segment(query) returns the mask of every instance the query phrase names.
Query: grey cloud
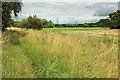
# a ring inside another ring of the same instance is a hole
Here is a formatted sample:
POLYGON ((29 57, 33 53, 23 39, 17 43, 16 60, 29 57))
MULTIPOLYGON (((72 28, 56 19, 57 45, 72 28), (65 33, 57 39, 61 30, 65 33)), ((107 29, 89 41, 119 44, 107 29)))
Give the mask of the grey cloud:
POLYGON ((102 18, 107 18, 109 12, 112 12, 116 10, 117 8, 117 4, 115 3, 95 3, 79 2, 24 2, 23 11, 21 12, 21 16, 18 18, 19 20, 27 17, 30 15, 34 15, 35 13, 38 17, 43 18, 45 18, 49 20, 51 20, 55 23, 56 23, 56 19, 57 17, 60 18, 60 22, 63 23, 75 23, 76 21, 80 23, 87 22, 93 22, 97 21, 102 18))
POLYGON ((23 3, 25 4, 23 9, 23 13, 30 13, 30 14, 38 12, 36 13, 41 15, 44 14, 51 16, 62 16, 60 15, 64 16, 62 15, 67 16, 69 15, 70 16, 79 16, 84 14, 84 15, 89 13, 85 13, 89 10, 85 9, 85 5, 88 5, 85 3, 74 3, 68 2, 70 3, 64 2, 48 2, 50 3, 46 2, 36 2, 30 3, 31 2, 27 3, 23 3))
POLYGON ((118 8, 120 11, 120 0, 118 3, 118 8))
POLYGON ((94 14, 92 15, 97 16, 108 16, 109 14, 110 13, 116 11, 118 8, 118 3, 116 2, 112 2, 114 3, 110 2, 109 3, 107 2, 105 3, 95 3, 88 6, 85 8, 88 8, 94 11, 94 14))
POLYGON ((24 2, 118 2, 120 0, 21 0, 24 2))

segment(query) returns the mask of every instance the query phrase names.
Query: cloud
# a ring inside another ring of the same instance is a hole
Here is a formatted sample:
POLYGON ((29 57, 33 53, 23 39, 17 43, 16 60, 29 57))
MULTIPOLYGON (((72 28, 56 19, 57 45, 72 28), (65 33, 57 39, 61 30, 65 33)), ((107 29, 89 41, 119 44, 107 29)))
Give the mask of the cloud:
POLYGON ((118 2, 120 0, 23 0, 23 2, 118 2))
POLYGON ((57 22, 56 19, 57 18, 59 18, 59 22, 62 23, 78 23, 91 22, 95 22, 102 18, 107 18, 109 13, 114 11, 117 10, 117 3, 103 2, 104 3, 96 2, 88 2, 90 3, 86 2, 24 2, 23 10, 22 11, 19 18, 16 20, 20 20, 25 18, 29 16, 30 15, 36 15, 41 18, 45 18, 46 19, 51 20, 55 23, 57 22))
POLYGON ((55 3, 51 2, 53 3, 41 2, 35 3, 37 2, 29 3, 31 2, 27 3, 23 3, 25 4, 23 9, 23 13, 29 13, 30 14, 38 12, 36 13, 42 15, 46 14, 50 16, 62 16, 60 15, 69 16, 67 15, 71 16, 75 16, 83 14, 86 14, 86 11, 89 11, 83 8, 86 8, 83 6, 88 4, 84 3, 72 3, 58 2, 53 2, 55 3))
POLYGON ((118 3, 118 8, 120 11, 120 0, 118 3))
POLYGON ((86 7, 94 11, 94 15, 97 16, 108 16, 109 14, 110 13, 116 11, 118 8, 118 3, 112 2, 113 3, 109 2, 110 3, 105 3, 101 2, 103 3, 95 3, 91 5, 90 5, 86 7))
POLYGON ((65 24, 64 23, 70 24, 69 23, 75 24, 78 23, 87 23, 85 22, 90 23, 92 22, 93 23, 99 21, 99 19, 103 19, 104 17, 104 19, 108 17, 107 16, 103 16, 101 17, 97 16, 86 15, 82 16, 78 16, 64 17, 60 17, 59 19, 59 23, 65 24))

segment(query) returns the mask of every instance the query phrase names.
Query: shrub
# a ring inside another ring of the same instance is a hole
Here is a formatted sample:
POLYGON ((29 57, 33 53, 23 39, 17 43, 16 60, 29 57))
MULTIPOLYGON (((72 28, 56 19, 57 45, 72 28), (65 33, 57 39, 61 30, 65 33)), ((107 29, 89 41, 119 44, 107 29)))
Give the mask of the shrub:
POLYGON ((15 25, 16 26, 22 28, 32 29, 36 29, 41 30, 44 26, 44 28, 49 27, 54 27, 54 25, 52 21, 48 21, 45 19, 37 18, 36 14, 35 16, 30 16, 26 19, 24 19, 21 21, 16 22, 15 25))
POLYGON ((7 42, 4 41, 4 43, 8 44, 7 43, 14 45, 20 45, 20 43, 19 38, 26 35, 26 33, 21 31, 19 32, 20 31, 9 30, 11 31, 7 31, 3 33, 3 38, 7 38, 7 42))

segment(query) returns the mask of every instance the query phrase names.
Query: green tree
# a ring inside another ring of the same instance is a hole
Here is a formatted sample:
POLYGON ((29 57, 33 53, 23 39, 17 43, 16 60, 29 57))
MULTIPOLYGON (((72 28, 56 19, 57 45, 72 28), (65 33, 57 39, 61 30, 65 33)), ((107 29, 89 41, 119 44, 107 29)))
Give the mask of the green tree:
POLYGON ((11 20, 12 20, 11 18, 12 12, 16 18, 17 17, 19 12, 22 10, 22 2, 20 2, 20 0, 17 1, 19 2, 2 2, 2 31, 4 31, 6 27, 9 27, 10 25, 11 20))
POLYGON ((48 21, 45 19, 41 19, 42 27, 44 28, 48 27, 48 21))
POLYGON ((43 28, 54 27, 54 23, 50 20, 51 21, 48 21, 45 19, 38 18, 35 14, 34 16, 29 16, 28 18, 24 19, 21 21, 17 21, 15 24, 16 27, 27 28, 27 29, 31 28, 32 29, 36 29, 41 30, 43 28))
POLYGON ((100 27, 111 27, 112 26, 111 22, 112 23, 110 19, 100 19, 98 23, 97 21, 97 26, 100 27))
POLYGON ((49 19, 47 26, 47 27, 51 28, 55 27, 54 23, 50 20, 49 19))
POLYGON ((42 25, 43 25, 42 21, 39 17, 38 19, 36 15, 32 16, 30 16, 25 20, 28 22, 27 26, 28 24, 28 28, 37 29, 42 29, 42 25))
POLYGON ((83 26, 84 27, 89 27, 89 24, 88 23, 84 23, 83 26))
POLYGON ((114 28, 119 28, 120 30, 120 10, 117 10, 117 11, 109 14, 109 18, 110 18, 113 26, 111 27, 114 28))

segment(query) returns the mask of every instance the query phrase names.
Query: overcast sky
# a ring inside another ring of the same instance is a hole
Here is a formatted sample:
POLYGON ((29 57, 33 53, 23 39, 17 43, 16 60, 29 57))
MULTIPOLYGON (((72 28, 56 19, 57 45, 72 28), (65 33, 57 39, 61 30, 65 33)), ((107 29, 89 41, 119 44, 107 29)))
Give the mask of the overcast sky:
MULTIPOLYGON (((112 2, 99 2, 100 1, 96 2, 90 2, 90 0, 87 2, 87 0, 83 0, 86 1, 86 2, 82 2, 75 0, 74 1, 73 3, 73 0, 69 0, 69 3, 68 1, 67 3, 68 0, 64 1, 62 0, 58 2, 56 1, 55 3, 55 0, 51 0, 51 2, 47 2, 47 0, 42 1, 34 0, 34 2, 27 2, 24 0, 22 1, 24 1, 24 5, 22 11, 17 19, 17 20, 21 20, 29 16, 30 15, 36 15, 40 18, 44 18, 48 20, 52 20, 55 24, 57 21, 57 17, 59 21, 59 23, 76 23, 93 22, 97 22, 99 19, 106 18, 108 17, 109 13, 116 11, 118 8, 118 4, 117 0, 115 0, 112 2)), ((113 0, 109 0, 111 1, 113 0)))
POLYGON ((119 2, 119 0, 21 0, 24 2, 119 2))

